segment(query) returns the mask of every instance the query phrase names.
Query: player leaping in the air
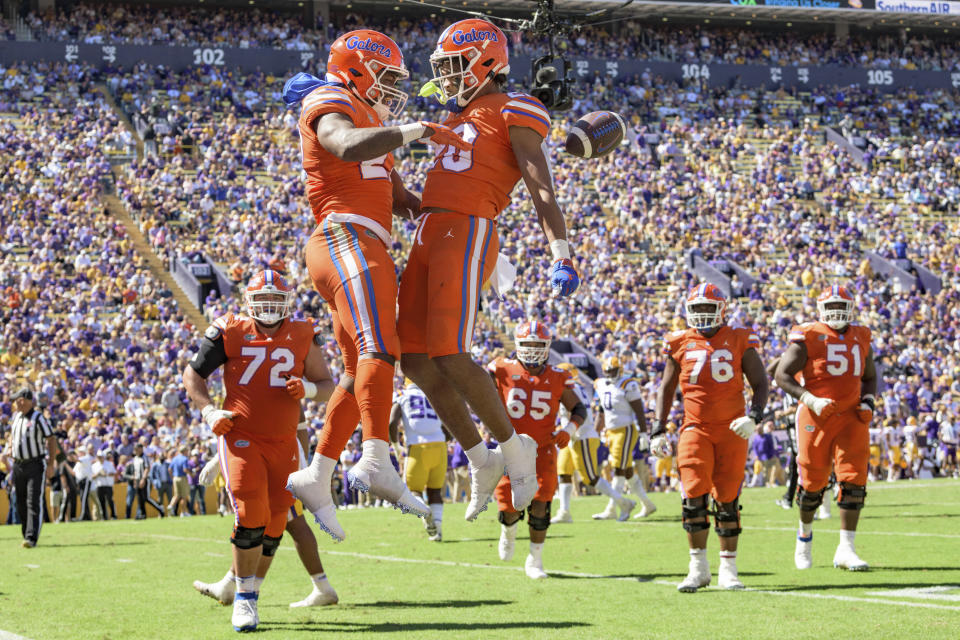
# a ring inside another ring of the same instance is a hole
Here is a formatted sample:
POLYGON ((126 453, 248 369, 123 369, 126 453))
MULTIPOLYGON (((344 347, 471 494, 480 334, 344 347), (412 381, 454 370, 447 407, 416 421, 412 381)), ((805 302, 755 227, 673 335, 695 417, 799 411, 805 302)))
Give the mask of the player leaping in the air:
POLYGON ((344 371, 327 406, 325 423, 310 467, 291 475, 288 487, 314 515, 321 528, 339 541, 345 535, 336 517, 330 482, 338 458, 359 421, 363 431, 362 459, 347 473, 349 482, 421 517, 431 513, 421 500, 411 494, 391 464, 388 443, 388 425, 392 403, 394 364, 400 353, 396 330, 397 284, 395 266, 388 251, 393 213, 407 217, 419 212, 419 199, 403 187, 391 154, 392 150, 426 136, 453 149, 470 146, 444 125, 422 122, 386 127, 381 119, 399 115, 408 97, 394 85, 408 75, 400 48, 388 37, 376 31, 362 30, 341 35, 330 47, 326 82, 298 75, 285 86, 285 100, 291 104, 303 97, 299 123, 303 168, 307 175, 307 194, 318 226, 306 245, 306 264, 315 287, 331 308, 336 339, 344 357, 344 371))
MULTIPOLYGON (((583 423, 588 411, 574 391, 575 381, 568 371, 547 364, 551 341, 549 330, 542 322, 531 320, 519 324, 515 333, 516 359, 499 358, 489 363, 488 369, 494 380, 501 400, 517 432, 531 436, 537 444, 536 475, 537 490, 527 511, 530 541, 529 553, 524 563, 527 576, 536 579, 547 577, 542 561, 542 549, 551 520, 551 502, 557 487, 557 449, 568 445, 574 432, 583 423), (567 409, 570 419, 562 429, 555 431, 560 404, 567 409)), ((511 493, 511 480, 505 476, 495 488, 501 526, 499 557, 506 562, 513 556, 518 524, 525 512, 515 508, 511 493)))
MULTIPOLYGON (((620 507, 621 514, 619 521, 625 521, 637 503, 625 497, 610 484, 599 472, 597 454, 600 442, 591 408, 593 393, 593 388, 579 382, 579 370, 571 363, 562 363, 557 366, 570 373, 576 383, 572 389, 586 409, 586 416, 582 424, 577 430, 567 447, 561 448, 558 460, 560 508, 551 523, 571 523, 570 502, 573 489, 573 474, 575 470, 579 472, 583 482, 598 489, 602 494, 606 495, 620 507)), ((569 411, 562 406, 560 411, 561 421, 570 419, 569 411)))
POLYGON ((471 499, 465 514, 467 521, 477 518, 506 469, 511 479, 513 506, 518 510, 526 509, 537 490, 535 471, 536 444, 530 437, 517 435, 488 375, 472 359, 470 351, 482 287, 494 271, 498 254, 497 216, 508 205, 513 187, 523 179, 554 257, 549 278, 555 293, 566 296, 574 293, 580 281, 571 261, 564 218, 554 194, 553 181, 542 144, 550 128, 550 117, 542 103, 527 94, 502 92, 510 68, 506 38, 501 30, 485 20, 467 19, 445 28, 430 59, 436 77, 430 84, 453 114, 445 123, 463 137, 470 147, 462 150, 450 144, 440 147, 434 166, 428 171, 422 197, 422 215, 400 284, 398 329, 403 353, 402 369, 426 393, 442 422, 461 443, 471 464, 471 499), (489 451, 482 441, 467 404, 499 442, 499 448, 489 451))
POLYGON ((787 393, 799 400, 796 418, 797 456, 800 484, 797 500, 800 511, 800 522, 795 551, 795 564, 798 569, 809 569, 812 564, 812 521, 823 499, 832 469, 840 488, 837 501, 841 523, 840 540, 834 556, 834 566, 855 571, 866 570, 869 565, 857 555, 854 542, 860 511, 864 504, 870 452, 869 427, 872 420, 877 382, 869 328, 852 323, 854 300, 845 288, 835 285, 823 291, 818 300, 819 321, 797 325, 789 334, 790 345, 781 358, 776 374, 776 383, 787 393), (797 373, 802 375, 803 385, 796 380, 797 373))
POLYGON ((725 320, 726 298, 714 284, 701 284, 690 291, 685 306, 688 329, 667 334, 664 349, 666 362, 657 400, 656 423, 651 440, 651 452, 662 458, 672 453, 665 429, 678 383, 683 395, 684 417, 677 446, 678 466, 682 491, 682 526, 686 530, 690 553, 689 574, 678 586, 680 592, 694 592, 710 583, 711 575, 706 550, 709 528, 708 494, 713 498, 715 525, 720 545, 720 567, 717 582, 722 589, 743 589, 736 566, 738 537, 741 532, 738 498, 744 477, 749 439, 756 429, 766 405, 769 385, 764 367, 758 354, 759 340, 752 330, 730 327, 725 320), (744 375, 752 388, 751 408, 747 416, 744 410, 744 375))
POLYGON ((321 349, 324 339, 310 321, 289 320, 295 294, 278 273, 269 269, 256 274, 245 291, 246 315, 227 314, 216 319, 203 335, 199 351, 183 371, 183 382, 189 396, 219 440, 220 466, 236 513, 233 534, 233 570, 237 580, 232 622, 237 631, 253 631, 259 623, 257 608, 259 589, 281 540, 294 499, 285 488, 289 474, 298 468, 298 446, 296 437, 300 414, 300 400, 305 397, 323 403, 335 389, 321 349), (215 407, 207 389, 206 378, 222 365, 226 396, 222 408, 215 407))

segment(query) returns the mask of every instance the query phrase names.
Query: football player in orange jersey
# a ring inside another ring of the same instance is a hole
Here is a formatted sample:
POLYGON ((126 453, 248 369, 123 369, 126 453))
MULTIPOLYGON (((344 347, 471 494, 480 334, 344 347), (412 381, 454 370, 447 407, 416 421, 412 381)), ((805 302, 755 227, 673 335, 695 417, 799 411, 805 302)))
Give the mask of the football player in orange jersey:
MULTIPOLYGON (((502 402, 517 433, 530 435, 537 444, 536 474, 537 490, 527 511, 530 540, 529 553, 525 562, 525 572, 531 579, 547 578, 542 561, 542 549, 551 520, 551 502, 558 485, 557 462, 557 447, 563 448, 569 444, 571 437, 587 416, 587 409, 575 392, 575 381, 570 372, 561 368, 547 365, 551 341, 549 331, 542 322, 531 320, 518 325, 515 335, 516 359, 497 358, 488 365, 502 402), (561 430, 555 431, 560 403, 569 411, 570 420, 561 430)), ((495 490, 501 525, 499 557, 508 562, 513 556, 518 524, 525 512, 514 507, 510 479, 503 476, 495 490)))
POLYGON ((425 392, 442 421, 462 445, 470 462, 472 494, 465 518, 472 521, 481 512, 506 467, 512 483, 513 506, 519 511, 527 507, 537 491, 535 472, 536 442, 517 435, 490 379, 471 357, 471 343, 483 285, 491 276, 497 261, 499 243, 495 220, 510 201, 510 194, 521 178, 526 185, 554 258, 550 281, 556 294, 571 295, 580 283, 570 258, 564 217, 554 195, 553 181, 542 144, 550 129, 550 117, 542 103, 527 94, 502 92, 510 66, 506 38, 501 29, 482 19, 466 19, 445 28, 430 59, 436 76, 431 83, 453 114, 445 123, 471 145, 466 151, 447 144, 439 150, 434 166, 428 171, 422 197, 422 215, 400 285, 398 326, 404 372, 425 392), (466 407, 469 406, 500 444, 497 450, 486 449, 466 407))
POLYGON ((656 414, 657 422, 652 434, 651 450, 659 459, 670 455, 671 450, 665 431, 678 383, 683 397, 684 417, 677 445, 677 452, 682 498, 682 524, 687 533, 690 557, 688 576, 677 586, 680 592, 694 592, 710 583, 711 575, 706 550, 709 528, 707 494, 713 497, 715 528, 720 544, 719 586, 724 589, 743 589, 736 567, 738 537, 741 532, 738 498, 744 478, 749 439, 761 421, 768 394, 768 380, 758 352, 759 339, 750 329, 729 327, 725 321, 726 298, 717 286, 702 283, 691 290, 685 304, 688 329, 669 333, 663 350, 667 357, 657 401, 656 414), (753 391, 749 415, 744 415, 744 375, 753 391))
POLYGON ((306 397, 321 402, 326 401, 335 388, 322 353, 323 338, 312 322, 287 319, 293 307, 294 292, 277 272, 267 269, 254 276, 245 292, 246 315, 227 314, 216 319, 205 332, 200 348, 183 372, 183 383, 193 403, 200 408, 204 421, 218 437, 221 469, 236 514, 232 539, 236 591, 232 620, 235 630, 250 631, 258 625, 257 601, 260 588, 287 523, 287 514, 295 499, 285 489, 288 475, 298 468, 297 432, 300 415, 300 399, 306 397), (206 378, 222 365, 226 396, 222 408, 215 407, 207 389, 206 378))
POLYGON ((321 528, 340 541, 345 535, 336 517, 330 486, 335 464, 359 421, 363 428, 363 458, 347 473, 351 485, 392 502, 403 511, 425 517, 431 513, 421 500, 410 493, 390 461, 388 438, 395 361, 401 355, 396 330, 397 271, 388 250, 393 213, 408 217, 419 211, 419 199, 405 189, 393 165, 392 150, 426 136, 451 148, 470 147, 445 126, 426 122, 383 127, 382 118, 399 116, 407 95, 393 86, 408 75, 400 48, 389 37, 372 30, 358 30, 343 35, 332 43, 327 65, 327 82, 315 81, 294 92, 298 76, 288 82, 284 93, 295 93, 291 102, 305 92, 299 122, 303 167, 307 175, 307 195, 318 225, 306 247, 306 264, 315 287, 331 308, 335 336, 344 358, 344 372, 327 407, 325 422, 311 466, 290 476, 289 488, 314 515, 321 528))
POLYGON ((781 358, 776 374, 776 383, 787 393, 799 400, 796 424, 800 488, 797 499, 800 510, 800 522, 795 552, 795 564, 799 570, 812 567, 812 524, 816 511, 822 502, 832 469, 840 486, 837 502, 841 516, 840 541, 834 556, 834 566, 854 571, 867 570, 869 565, 856 554, 854 540, 860 512, 865 500, 869 457, 869 426, 873 416, 877 382, 869 329, 852 323, 854 299, 845 288, 834 284, 820 295, 817 302, 819 321, 797 325, 789 334, 790 345, 781 358), (796 380, 797 373, 802 375, 803 385, 796 380))

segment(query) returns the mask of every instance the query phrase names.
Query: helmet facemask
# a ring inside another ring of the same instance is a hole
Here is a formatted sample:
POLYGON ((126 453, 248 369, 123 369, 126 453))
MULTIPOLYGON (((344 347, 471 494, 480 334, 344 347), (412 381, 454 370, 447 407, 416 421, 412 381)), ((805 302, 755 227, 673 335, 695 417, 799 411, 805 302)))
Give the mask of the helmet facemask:
POLYGON ((362 63, 367 71, 374 80, 371 86, 362 97, 368 101, 377 114, 382 120, 388 117, 397 117, 402 113, 408 98, 408 94, 394 86, 399 82, 408 78, 409 74, 405 67, 386 64, 379 60, 362 58, 362 63), (395 82, 388 84, 383 83, 384 78, 388 73, 397 75, 395 82))
POLYGON ((685 306, 686 316, 686 320, 689 327, 700 331, 712 329, 723 325, 723 314, 725 307, 725 303, 720 301, 700 298, 693 301, 688 301, 685 306))
POLYGON ((853 302, 839 297, 834 297, 824 301, 818 301, 819 320, 834 330, 840 330, 846 327, 850 322, 852 318, 853 302))
MULTIPOLYGON (((488 84, 495 74, 487 69, 482 80, 474 71, 474 67, 480 59, 480 51, 473 46, 463 51, 447 52, 436 50, 430 57, 430 63, 435 77, 431 81, 440 91, 441 102, 450 107, 465 108, 476 95, 479 90, 488 84), (455 86, 448 88, 446 85, 451 83, 455 86)), ((490 43, 486 40, 484 46, 490 43)))
POLYGON ((534 336, 529 337, 516 340, 516 358, 524 365, 531 368, 536 368, 542 366, 548 361, 551 341, 534 336))
POLYGON ((248 315, 258 322, 266 326, 272 326, 290 316, 294 295, 292 291, 288 292, 272 287, 246 292, 245 297, 248 315))

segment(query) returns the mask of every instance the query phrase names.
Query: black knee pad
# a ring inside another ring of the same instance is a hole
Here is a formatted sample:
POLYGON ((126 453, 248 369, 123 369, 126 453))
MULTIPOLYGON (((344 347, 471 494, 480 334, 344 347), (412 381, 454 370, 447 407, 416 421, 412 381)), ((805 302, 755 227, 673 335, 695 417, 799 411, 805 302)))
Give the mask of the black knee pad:
POLYGON ((253 528, 249 528, 237 526, 231 539, 232 544, 238 548, 243 549, 250 549, 263 545, 265 527, 253 528))
POLYGON ((837 501, 838 506, 842 509, 859 510, 863 508, 865 499, 867 493, 865 485, 858 485, 846 482, 840 482, 840 490, 837 501))
POLYGON ((528 522, 530 528, 537 531, 546 531, 550 525, 551 513, 551 502, 546 502, 545 516, 541 517, 536 516, 531 512, 529 513, 528 522))
POLYGON ((814 511, 822 504, 824 495, 826 488, 820 490, 815 492, 810 492, 801 487, 799 487, 797 495, 797 502, 798 506, 801 511, 814 511))
POLYGON ((515 522, 511 523, 506 522, 506 514, 509 512, 501 511, 498 514, 498 519, 500 523, 506 526, 511 526, 518 523, 524 519, 524 511, 515 512, 520 516, 515 522))
POLYGON ((718 536, 723 537, 737 537, 742 531, 740 524, 740 506, 737 498, 732 501, 727 503, 721 503, 714 501, 715 530, 718 536), (722 523, 735 523, 735 526, 720 526, 722 523))
POLYGON ((262 542, 262 555, 270 557, 274 556, 279 546, 282 536, 278 537, 275 537, 264 535, 262 542))
POLYGON ((683 528, 689 533, 694 533, 708 529, 710 525, 708 520, 709 512, 707 508, 707 496, 703 495, 695 498, 684 498, 682 501, 682 512, 683 528))

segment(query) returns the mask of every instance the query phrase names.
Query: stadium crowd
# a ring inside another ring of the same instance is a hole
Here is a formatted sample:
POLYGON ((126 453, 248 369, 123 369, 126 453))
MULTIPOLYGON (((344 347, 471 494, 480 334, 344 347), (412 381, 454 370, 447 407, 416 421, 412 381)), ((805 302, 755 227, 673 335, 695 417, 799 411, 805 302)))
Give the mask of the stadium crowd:
MULTIPOLYGON (((872 329, 884 380, 873 436, 876 478, 921 477, 934 466, 953 474, 960 406, 960 248, 960 159, 958 95, 942 92, 877 95, 862 89, 823 88, 804 95, 683 85, 645 76, 617 83, 605 78, 578 87, 575 114, 606 107, 630 116, 629 138, 619 152, 589 163, 561 153, 568 119, 560 118, 549 142, 561 205, 569 217, 583 285, 573 300, 553 300, 539 275, 550 263, 528 203, 517 197, 503 217, 501 250, 519 268, 516 288, 502 297, 487 292, 473 356, 485 362, 504 350, 503 336, 523 316, 541 317, 557 336, 570 337, 598 357, 617 354, 644 385, 650 409, 658 383, 663 333, 683 326, 681 300, 692 279, 686 262, 693 253, 719 266, 734 260, 757 282, 733 282, 732 324, 752 326, 761 336, 765 360, 779 356, 792 323, 814 318, 816 291, 840 277, 857 295, 860 319, 872 329), (875 272, 862 250, 923 264, 944 279, 941 291, 906 290, 875 272), (863 166, 823 138, 824 126, 848 128, 875 142, 863 166)), ((176 383, 195 346, 196 331, 136 250, 125 228, 106 206, 105 194, 114 192, 163 261, 210 258, 238 285, 267 265, 287 272, 298 289, 298 314, 317 318, 330 335, 328 313, 306 278, 300 252, 313 226, 300 179, 295 113, 283 110, 278 97, 284 78, 200 68, 181 74, 141 65, 103 77, 89 66, 33 64, 3 69, 0 111, 17 114, 0 122, 3 260, 0 264, 4 350, 0 357, 0 396, 27 381, 57 427, 73 473, 59 474, 68 486, 82 458, 101 452, 115 464, 114 482, 129 482, 128 506, 136 495, 135 448, 156 468, 183 454, 194 472, 211 455, 211 435, 176 383), (110 154, 131 154, 137 142, 94 86, 105 81, 144 142, 145 155, 111 169, 110 154)), ((417 149, 398 159, 398 169, 413 188, 422 185, 430 154, 417 149)), ((763 483, 771 445, 778 459, 787 456, 785 440, 772 434, 756 447, 749 465, 763 483)), ((400 270, 414 227, 410 222, 396 223, 392 250, 400 270)), ((206 318, 241 309, 234 291, 205 303, 206 318)), ((668 463, 648 470, 662 490, 676 486, 668 463)), ((304 409, 314 438, 323 424, 323 407, 310 402, 304 409)), ((778 392, 769 406, 778 429, 790 418, 778 392)), ((406 118, 424 118, 435 107, 412 100, 406 118)), ((332 338, 325 347, 335 375, 339 375, 339 355, 332 338)), ((11 406, 0 402, 0 420, 10 416, 11 406)))
MULTIPOLYGON (((800 28, 773 29, 740 25, 734 28, 702 24, 688 25, 625 19, 611 23, 585 27, 559 42, 559 50, 598 58, 633 59, 705 64, 723 63, 792 66, 832 64, 864 68, 949 71, 960 69, 960 51, 954 37, 901 30, 895 34, 854 33, 841 40, 824 30, 812 31, 800 28)), ((326 26, 319 17, 311 29, 304 26, 302 16, 258 10, 240 11, 209 7, 136 6, 120 3, 72 3, 69 8, 30 13, 25 18, 36 40, 113 44, 295 49, 300 50, 324 49, 336 36, 334 24, 346 30, 364 25, 366 17, 348 9, 335 10, 326 26)), ((440 33, 455 18, 433 14, 378 18, 378 28, 405 46, 405 56, 416 72, 433 49, 440 33)), ((513 35, 513 53, 533 54, 543 49, 541 40, 513 35)))

